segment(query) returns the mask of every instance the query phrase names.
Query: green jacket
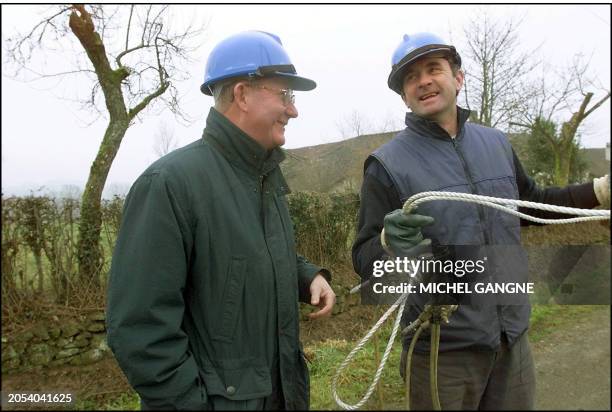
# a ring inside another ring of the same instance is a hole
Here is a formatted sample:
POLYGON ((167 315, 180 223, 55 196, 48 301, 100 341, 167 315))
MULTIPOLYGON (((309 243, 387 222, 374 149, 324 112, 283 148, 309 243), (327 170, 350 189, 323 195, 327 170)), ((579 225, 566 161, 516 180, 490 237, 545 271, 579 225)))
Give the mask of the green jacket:
POLYGON ((285 157, 280 148, 268 152, 218 112, 211 108, 202 139, 171 153, 152 164, 135 182, 126 199, 121 227, 114 252, 108 288, 107 317, 108 343, 129 381, 148 406, 158 408, 205 409, 208 395, 220 395, 232 400, 261 398, 271 394, 271 371, 276 358, 287 409, 306 409, 309 402, 309 378, 299 339, 299 300, 309 303, 309 284, 321 269, 329 280, 329 273, 296 254, 293 229, 285 197, 289 190, 278 165, 285 157))

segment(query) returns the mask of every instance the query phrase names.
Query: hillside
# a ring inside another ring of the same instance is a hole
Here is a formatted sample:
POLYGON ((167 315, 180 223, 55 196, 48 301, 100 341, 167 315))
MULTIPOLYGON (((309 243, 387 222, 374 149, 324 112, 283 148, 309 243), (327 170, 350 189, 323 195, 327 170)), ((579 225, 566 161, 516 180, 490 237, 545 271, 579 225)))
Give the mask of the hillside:
MULTIPOLYGON (((362 182, 363 164, 368 155, 378 147, 390 140, 397 132, 364 135, 336 142, 294 149, 286 149, 287 158, 281 165, 284 174, 292 191, 305 191, 330 192, 348 190, 355 192, 359 191, 362 182)), ((588 164, 588 170, 592 176, 600 176, 608 172, 610 168, 610 161, 605 158, 605 148, 586 148, 582 151, 588 164)), ((517 150, 517 155, 521 158, 521 153, 517 150)), ((517 138, 511 135, 511 141, 517 138)))
POLYGON ((328 192, 347 190, 358 191, 361 185, 363 172, 363 162, 371 152, 391 139, 398 132, 388 132, 388 133, 364 135, 337 142, 295 149, 287 149, 287 158, 282 164, 283 172, 290 186, 293 191, 307 191, 328 192))

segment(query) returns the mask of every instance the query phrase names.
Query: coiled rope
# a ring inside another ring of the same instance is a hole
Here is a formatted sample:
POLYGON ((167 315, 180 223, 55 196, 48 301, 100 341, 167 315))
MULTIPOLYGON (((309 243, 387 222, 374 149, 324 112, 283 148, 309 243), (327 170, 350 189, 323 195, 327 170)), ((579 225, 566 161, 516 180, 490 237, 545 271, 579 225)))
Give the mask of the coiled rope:
MULTIPOLYGON (((342 362, 332 380, 332 395, 337 404, 345 410, 355 410, 360 408, 368 401, 380 378, 399 328, 402 314, 409 294, 405 293, 389 308, 342 362), (339 396, 337 392, 338 380, 344 370, 357 354, 392 313, 399 308, 399 310, 388 343, 373 380, 362 399, 353 405, 345 403, 339 396)), ((512 199, 507 199, 471 194, 438 191, 429 191, 417 194, 411 197, 404 203, 403 208, 404 213, 409 213, 421 203, 436 200, 445 200, 475 203, 494 208, 530 221, 545 224, 565 224, 589 221, 610 219, 610 210, 595 210, 566 207, 512 199), (518 211, 514 207, 520 207, 578 216, 564 219, 544 219, 528 215, 518 211)), ((413 343, 424 328, 429 325, 421 323, 413 338, 413 343)), ((406 376, 407 388, 409 384, 409 372, 406 376)), ((351 292, 356 292, 360 287, 355 287, 351 292)), ((406 329, 416 326, 416 321, 406 329)), ((438 392, 432 390, 434 397, 438 392)))

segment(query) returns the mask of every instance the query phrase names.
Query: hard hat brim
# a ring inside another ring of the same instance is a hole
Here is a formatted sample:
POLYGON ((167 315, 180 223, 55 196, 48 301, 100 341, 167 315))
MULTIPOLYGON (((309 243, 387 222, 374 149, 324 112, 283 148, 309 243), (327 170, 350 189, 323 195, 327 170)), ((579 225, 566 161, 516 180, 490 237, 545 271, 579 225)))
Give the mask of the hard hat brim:
MULTIPOLYGON (((270 77, 275 76, 282 77, 288 81, 288 87, 293 90, 300 91, 308 91, 313 90, 317 86, 315 81, 299 76, 295 74, 291 73, 276 71, 267 72, 265 77, 270 77)), ((204 95, 212 96, 212 93, 209 87, 212 86, 207 83, 201 84, 200 90, 204 95)), ((232 75, 225 78, 228 79, 235 77, 241 77, 239 76, 232 75)), ((246 73, 242 76, 246 75, 249 78, 249 74, 246 73)))
POLYGON ((312 80, 289 73, 277 72, 273 75, 285 78, 288 82, 288 87, 293 90, 300 91, 308 91, 312 90, 316 88, 316 83, 312 80))

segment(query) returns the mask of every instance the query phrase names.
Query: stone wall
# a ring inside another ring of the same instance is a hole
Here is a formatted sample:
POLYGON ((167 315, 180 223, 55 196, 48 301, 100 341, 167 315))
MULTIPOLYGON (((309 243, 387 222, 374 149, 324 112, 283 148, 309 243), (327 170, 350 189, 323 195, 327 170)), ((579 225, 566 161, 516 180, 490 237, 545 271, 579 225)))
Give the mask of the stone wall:
MULTIPOLYGON (((49 320, 41 322, 22 332, 10 337, 2 336, 2 373, 12 373, 35 369, 55 367, 61 365, 83 365, 93 363, 113 355, 106 343, 105 314, 100 311, 83 315, 78 318, 60 319, 54 316, 49 320)), ((333 312, 333 316, 348 310, 359 303, 359 294, 348 295, 348 287, 341 290, 336 290, 337 300, 333 312)), ((300 316, 302 320, 308 319, 307 314, 315 310, 311 305, 300 304, 300 316)))
POLYGON ((40 368, 53 367, 61 365, 81 365, 93 363, 112 355, 106 343, 105 322, 105 313, 100 311, 87 314, 77 318, 61 320, 54 316, 52 320, 36 324, 27 330, 10 337, 2 337, 2 374, 11 373, 40 368))

